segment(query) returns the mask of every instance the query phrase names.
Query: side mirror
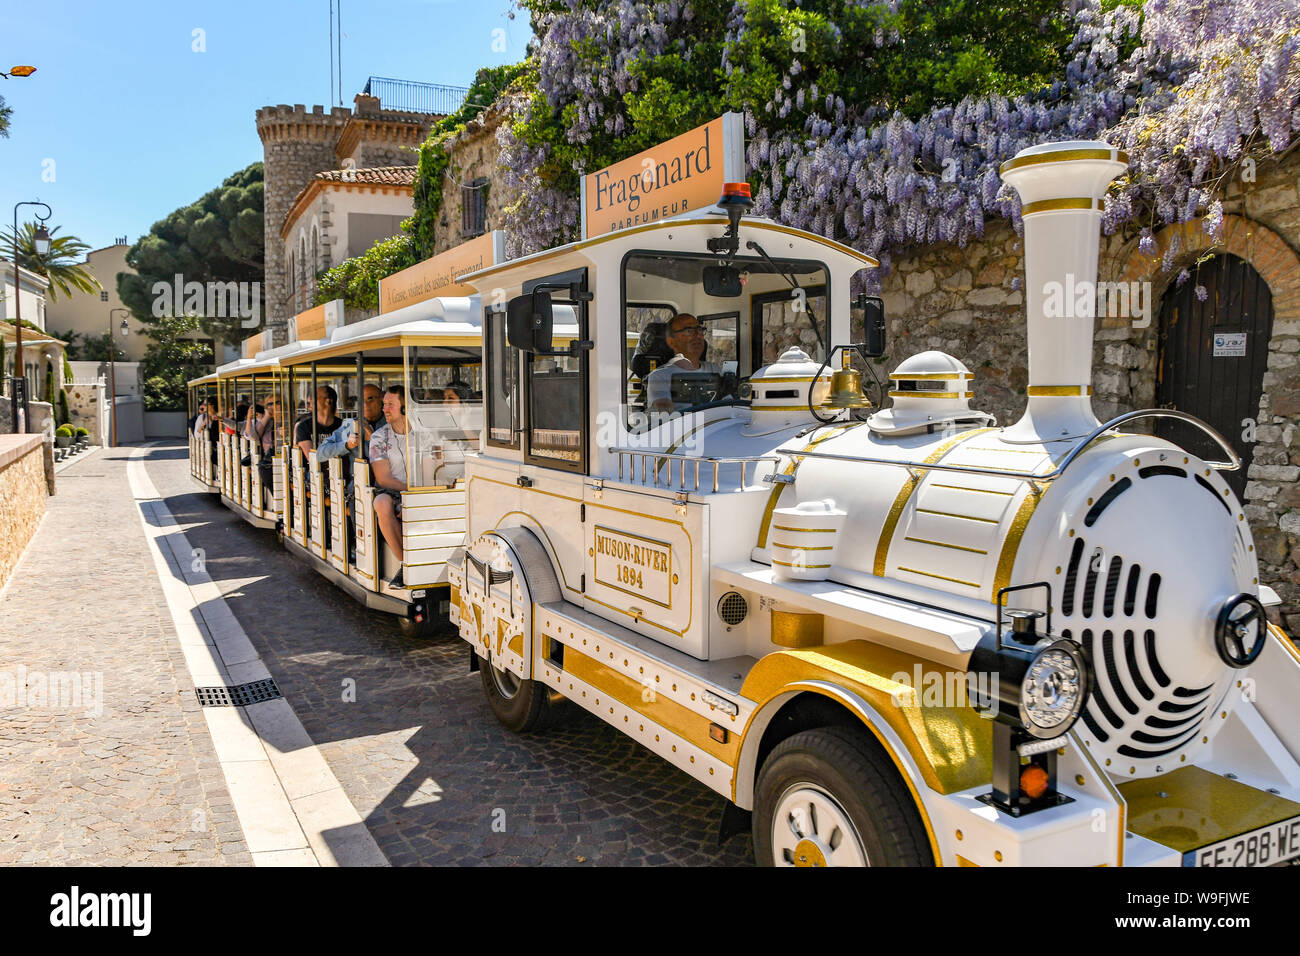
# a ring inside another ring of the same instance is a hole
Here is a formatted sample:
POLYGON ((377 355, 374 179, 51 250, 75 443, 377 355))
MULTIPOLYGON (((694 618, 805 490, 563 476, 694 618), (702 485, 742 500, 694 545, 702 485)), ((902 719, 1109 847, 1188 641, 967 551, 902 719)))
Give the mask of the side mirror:
POLYGON ((886 346, 885 312, 882 298, 862 294, 856 297, 853 307, 862 311, 865 340, 865 353, 867 357, 878 358, 884 355, 886 346))
POLYGON ((553 313, 551 295, 548 291, 537 290, 531 293, 518 296, 509 301, 507 307, 507 341, 510 346, 528 352, 549 352, 552 343, 553 313))
POLYGON ((744 294, 739 270, 733 266, 707 266, 703 268, 702 273, 703 284, 706 295, 713 297, 738 297, 744 294))

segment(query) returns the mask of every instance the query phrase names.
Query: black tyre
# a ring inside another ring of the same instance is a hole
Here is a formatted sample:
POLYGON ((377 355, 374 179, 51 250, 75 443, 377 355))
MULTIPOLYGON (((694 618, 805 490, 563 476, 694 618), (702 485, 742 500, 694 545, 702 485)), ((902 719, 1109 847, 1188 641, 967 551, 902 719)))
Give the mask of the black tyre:
POLYGON ((518 733, 527 733, 541 730, 555 723, 559 709, 550 700, 550 690, 542 682, 521 679, 508 670, 496 668, 490 659, 479 656, 479 671, 484 691, 490 706, 500 723, 508 729, 518 733))
POLYGON ((934 863, 924 826, 907 787, 880 745, 864 731, 832 727, 798 733, 779 744, 764 762, 757 779, 752 827, 755 858, 760 865, 827 866, 831 865, 922 866, 934 863))

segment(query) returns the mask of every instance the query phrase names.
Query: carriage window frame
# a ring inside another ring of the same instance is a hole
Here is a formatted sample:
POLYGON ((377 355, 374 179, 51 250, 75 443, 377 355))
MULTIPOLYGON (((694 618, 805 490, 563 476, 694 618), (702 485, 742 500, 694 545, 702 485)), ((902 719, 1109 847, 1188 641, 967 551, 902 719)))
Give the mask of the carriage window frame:
MULTIPOLYGON (((533 387, 534 365, 539 357, 536 353, 526 352, 522 354, 521 407, 527 410, 527 421, 519 426, 524 437, 523 446, 524 462, 549 469, 587 475, 589 467, 589 424, 591 396, 589 350, 581 350, 577 353, 581 411, 579 425, 578 460, 570 461, 545 455, 536 455, 533 451, 533 387)), ((539 287, 562 284, 567 286, 576 282, 584 292, 590 292, 589 273, 586 267, 579 268, 524 281, 521 292, 527 295, 539 287)), ((595 300, 574 302, 564 297, 565 293, 557 289, 551 289, 552 304, 573 305, 577 319, 577 340, 589 339, 589 316, 595 300)), ((554 357, 540 356, 546 359, 554 357)))
POLYGON ((519 351, 506 343, 506 307, 489 304, 484 310, 483 360, 484 366, 483 384, 484 392, 485 439, 487 446, 513 450, 520 449, 520 428, 518 420, 520 407, 521 381, 519 365, 519 351), (498 385, 497 374, 504 374, 512 361, 514 366, 515 374, 509 397, 510 414, 504 424, 496 421, 494 397, 498 385), (498 323, 502 352, 500 367, 497 363, 494 331, 498 323), (493 438, 493 428, 504 427, 510 434, 510 441, 493 438))

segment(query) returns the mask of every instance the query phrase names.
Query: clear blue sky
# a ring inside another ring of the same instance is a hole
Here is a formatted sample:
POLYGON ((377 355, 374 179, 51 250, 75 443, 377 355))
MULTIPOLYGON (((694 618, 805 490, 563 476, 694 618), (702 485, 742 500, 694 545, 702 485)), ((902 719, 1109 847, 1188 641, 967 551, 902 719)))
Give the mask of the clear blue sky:
MULTIPOLYGON (((9 139, 0 139, 0 223, 11 224, 15 201, 39 199, 53 206, 53 222, 98 249, 125 235, 131 243, 172 210, 196 199, 233 172, 263 158, 254 120, 257 107, 280 104, 330 105, 329 0, 11 0, 0 6, 0 71, 22 63, 38 67, 33 77, 0 79, 0 93, 13 111, 9 139), (206 52, 193 52, 194 29, 203 29, 206 52)), ((508 20, 509 0, 342 0, 342 70, 345 106, 372 75, 467 87, 479 67, 522 60, 530 34, 526 12, 508 20), (494 49, 493 30, 504 29, 505 52, 494 49)), ((32 207, 22 207, 19 220, 32 218, 32 207)))

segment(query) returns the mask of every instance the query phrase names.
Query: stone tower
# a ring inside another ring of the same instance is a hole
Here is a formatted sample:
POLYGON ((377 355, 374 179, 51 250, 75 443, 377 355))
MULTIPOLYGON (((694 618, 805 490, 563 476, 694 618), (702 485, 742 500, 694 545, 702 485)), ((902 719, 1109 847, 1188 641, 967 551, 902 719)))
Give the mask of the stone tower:
POLYGON ((280 228, 295 197, 316 172, 338 168, 334 147, 351 117, 351 109, 337 106, 326 113, 323 106, 314 106, 310 112, 300 104, 260 108, 256 114, 257 129, 264 146, 264 182, 265 196, 264 219, 265 263, 264 288, 266 306, 265 327, 273 330, 273 340, 276 347, 286 343, 288 323, 291 313, 289 280, 286 274, 284 244, 280 237, 280 228))
POLYGON ((415 166, 417 150, 433 123, 445 115, 383 108, 378 97, 362 93, 355 98, 355 112, 350 108, 313 106, 309 113, 304 105, 264 107, 256 112, 257 129, 264 146, 265 206, 264 210, 266 327, 272 329, 275 346, 287 342, 288 319, 293 315, 291 277, 286 275, 286 248, 280 232, 297 196, 317 173, 348 168, 356 170, 388 166, 415 166))

